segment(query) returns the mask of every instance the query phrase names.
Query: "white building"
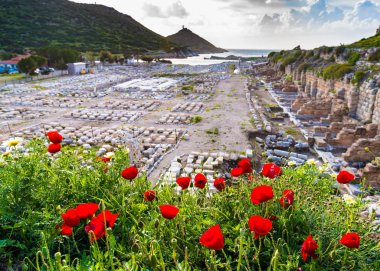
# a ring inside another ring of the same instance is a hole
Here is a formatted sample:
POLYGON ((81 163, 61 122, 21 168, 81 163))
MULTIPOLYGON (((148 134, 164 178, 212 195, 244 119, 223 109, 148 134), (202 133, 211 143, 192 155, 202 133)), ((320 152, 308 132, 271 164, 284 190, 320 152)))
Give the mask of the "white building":
POLYGON ((86 71, 84 72, 87 73, 87 70, 86 63, 82 62, 78 62, 76 63, 69 63, 67 64, 68 68, 68 74, 71 75, 78 75, 82 73, 82 71, 86 71))

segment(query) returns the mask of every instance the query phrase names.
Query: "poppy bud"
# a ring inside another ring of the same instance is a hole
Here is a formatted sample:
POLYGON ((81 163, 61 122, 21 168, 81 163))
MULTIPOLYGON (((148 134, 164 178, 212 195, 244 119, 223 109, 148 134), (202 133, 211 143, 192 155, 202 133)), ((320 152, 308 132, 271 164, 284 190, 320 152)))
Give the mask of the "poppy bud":
POLYGON ((172 244, 175 245, 177 244, 177 239, 173 238, 171 241, 172 244))
POLYGON ((158 228, 160 223, 158 219, 156 219, 154 224, 155 228, 158 228))
POLYGON ((155 268, 157 264, 157 259, 155 255, 151 255, 150 258, 150 267, 155 268))

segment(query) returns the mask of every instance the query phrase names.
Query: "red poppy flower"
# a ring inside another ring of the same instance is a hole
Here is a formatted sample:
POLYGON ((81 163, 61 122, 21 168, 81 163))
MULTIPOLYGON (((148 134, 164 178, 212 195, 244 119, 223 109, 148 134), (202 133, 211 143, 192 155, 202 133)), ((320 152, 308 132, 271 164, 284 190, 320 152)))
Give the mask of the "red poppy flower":
POLYGON ((98 204, 94 203, 82 203, 84 204, 79 204, 76 208, 77 214, 80 219, 84 219, 91 218, 95 213, 98 209, 98 204))
POLYGON ((252 173, 253 169, 252 171, 252 166, 250 160, 248 158, 245 158, 241 159, 238 163, 238 168, 239 166, 242 170, 242 174, 245 174, 252 173))
POLYGON ((162 214, 164 218, 168 219, 172 219, 178 214, 179 210, 176 206, 168 205, 169 204, 165 205, 161 205, 159 206, 161 213, 162 214))
POLYGON ((264 176, 270 178, 270 179, 274 179, 277 176, 281 174, 281 168, 278 166, 272 163, 268 163, 264 165, 261 172, 264 176))
POLYGON ((191 178, 189 177, 179 177, 176 181, 177 183, 182 189, 183 190, 188 188, 190 184, 191 180, 191 178))
POLYGON ((221 250, 224 246, 224 237, 219 225, 214 225, 205 232, 202 235, 199 239, 200 244, 210 249, 217 250, 221 250))
POLYGON ((253 175, 249 175, 248 178, 249 181, 257 181, 257 179, 255 179, 253 175))
POLYGON ((315 252, 318 247, 318 244, 313 240, 311 235, 309 235, 305 240, 302 245, 301 248, 301 252, 304 263, 307 259, 307 256, 311 256, 315 260, 317 256, 315 252))
POLYGON ((56 131, 51 131, 47 133, 47 135, 49 139, 52 143, 57 144, 61 143, 63 139, 62 135, 61 135, 56 131))
POLYGON ((102 162, 106 163, 110 161, 111 161, 111 157, 103 157, 101 158, 102 162))
POLYGON ((207 182, 207 180, 205 176, 203 174, 199 173, 195 176, 194 181, 194 186, 195 186, 202 189, 204 188, 207 182))
POLYGON ((359 248, 360 242, 360 238, 358 234, 356 233, 348 233, 344 235, 343 235, 339 242, 340 243, 345 246, 349 248, 359 248))
POLYGON ((249 218, 249 225, 250 231, 254 232, 254 238, 259 238, 260 236, 264 236, 268 234, 272 229, 272 223, 270 219, 266 219, 260 216, 254 215, 249 218))
POLYGON ((114 224, 118 216, 118 214, 113 214, 108 210, 106 210, 100 213, 96 216, 99 220, 103 222, 103 225, 105 220, 107 227, 108 228, 113 228, 114 226, 114 224))
POLYGON ((261 185, 263 186, 259 186, 253 189, 251 193, 251 202, 254 204, 260 204, 266 201, 273 199, 274 195, 273 191, 271 187, 267 185, 261 185))
POLYGON ((67 213, 61 214, 61 216, 67 226, 72 227, 76 227, 80 222, 80 218, 78 216, 76 209, 70 209, 65 212, 67 213))
POLYGON ((346 184, 354 180, 355 178, 355 176, 349 172, 343 170, 342 172, 341 170, 337 176, 337 181, 342 184, 346 184))
POLYGON ((121 175, 124 179, 131 180, 132 180, 137 177, 138 173, 138 169, 136 167, 132 166, 127 168, 122 171, 121 175))
POLYGON ((233 168, 230 173, 233 177, 238 177, 243 174, 243 172, 242 168, 238 167, 237 168, 233 168))
POLYGON ((225 189, 226 185, 225 179, 223 178, 218 178, 214 180, 214 186, 217 190, 221 191, 225 189))
POLYGON ((85 226, 85 230, 87 234, 88 233, 92 230, 93 234, 92 236, 91 234, 92 240, 97 240, 103 236, 105 235, 106 231, 104 221, 102 221, 97 217, 92 217, 91 221, 85 226))
POLYGON ((60 234, 68 236, 72 236, 73 230, 72 232, 72 227, 69 226, 65 224, 62 224, 60 227, 60 234))
POLYGON ((147 201, 153 201, 155 199, 156 195, 155 191, 151 190, 149 190, 145 192, 144 195, 144 200, 147 201))
POLYGON ((61 149, 61 145, 59 144, 50 144, 48 147, 48 152, 53 154, 58 153, 61 149))
POLYGON ((283 195, 284 193, 284 196, 280 198, 280 205, 286 209, 291 205, 293 204, 294 200, 294 191, 292 190, 284 190, 283 195))

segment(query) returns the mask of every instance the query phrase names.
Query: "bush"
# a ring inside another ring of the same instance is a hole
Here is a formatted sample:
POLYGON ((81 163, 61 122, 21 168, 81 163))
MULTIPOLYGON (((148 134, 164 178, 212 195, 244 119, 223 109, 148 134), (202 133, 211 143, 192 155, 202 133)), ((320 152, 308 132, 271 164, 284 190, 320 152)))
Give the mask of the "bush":
POLYGON ((348 56, 348 64, 351 65, 355 65, 358 60, 359 60, 361 56, 358 52, 352 51, 351 50, 348 56))
POLYGON ((190 121, 192 122, 190 123, 198 123, 202 121, 203 117, 199 115, 196 115, 192 117, 190 121))
POLYGON ((379 62, 380 60, 380 49, 377 50, 373 53, 369 55, 368 60, 368 61, 375 62, 379 62))
POLYGON ((356 84, 358 86, 361 84, 367 73, 367 71, 362 70, 358 70, 354 72, 354 75, 351 81, 352 84, 356 84))
POLYGON ((353 69, 351 65, 347 64, 331 64, 323 70, 323 77, 325 80, 330 79, 342 79, 344 76, 345 75, 353 71, 353 69))
POLYGON ((0 168, 0 192, 2 199, 0 203, 0 262, 5 264, 0 269, 23 266, 23 270, 258 270, 338 270, 379 270, 380 256, 377 241, 370 235, 370 223, 356 216, 363 206, 359 200, 350 205, 337 196, 333 186, 334 180, 314 166, 305 165, 300 167, 282 169, 283 175, 272 180, 254 174, 254 181, 249 181, 246 175, 229 181, 225 190, 210 195, 207 189, 186 190, 178 192, 177 185, 159 184, 152 186, 143 175, 129 182, 120 177, 121 170, 127 167, 128 153, 122 150, 117 151, 114 160, 104 169, 106 164, 95 159, 95 152, 86 153, 63 146, 60 158, 50 159, 42 142, 33 142, 29 156, 7 157, 0 168), (62 223, 61 214, 83 202, 98 202, 101 210, 107 209, 118 216, 114 227, 96 242, 90 242, 84 230, 85 220, 74 228, 74 237, 60 236, 56 228, 62 223), (225 241, 224 250, 212 251, 200 245, 199 238, 206 230, 216 224, 220 225, 225 241), (248 220, 253 214, 271 218, 273 226, 268 235, 255 239, 249 229, 248 220), (261 185, 271 185, 275 198, 262 204, 252 204, 250 197, 252 189, 261 185), (300 253, 301 245, 310 233, 319 246, 316 260, 303 262, 300 253), (360 248, 351 250, 339 244, 339 238, 348 231, 357 232, 361 238, 360 248), (179 214, 172 220, 163 219, 158 206, 164 204, 171 204, 179 207, 179 214), (280 205, 279 200, 285 189, 293 189, 295 197, 293 205, 286 209, 280 205), (151 188, 156 192, 157 198, 150 202, 144 201, 144 192, 151 188), (93 161, 88 166, 80 164, 89 160, 93 161), (83 156, 82 161, 77 158, 83 156))

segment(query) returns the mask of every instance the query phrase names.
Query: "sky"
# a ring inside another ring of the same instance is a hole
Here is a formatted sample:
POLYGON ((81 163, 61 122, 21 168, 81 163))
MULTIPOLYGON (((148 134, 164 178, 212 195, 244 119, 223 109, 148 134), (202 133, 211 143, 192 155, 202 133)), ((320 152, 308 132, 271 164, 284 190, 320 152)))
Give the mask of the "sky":
MULTIPOLYGON (((376 30, 380 25, 380 0, 96 0, 96 3, 112 7, 121 12, 129 15, 148 28, 161 35, 166 36, 179 32, 183 25, 217 46, 228 49, 291 49, 299 45, 306 50, 324 45, 330 46, 350 43, 375 34, 376 30)), ((74 0, 74 2, 89 3, 94 4, 95 0, 74 0)))

